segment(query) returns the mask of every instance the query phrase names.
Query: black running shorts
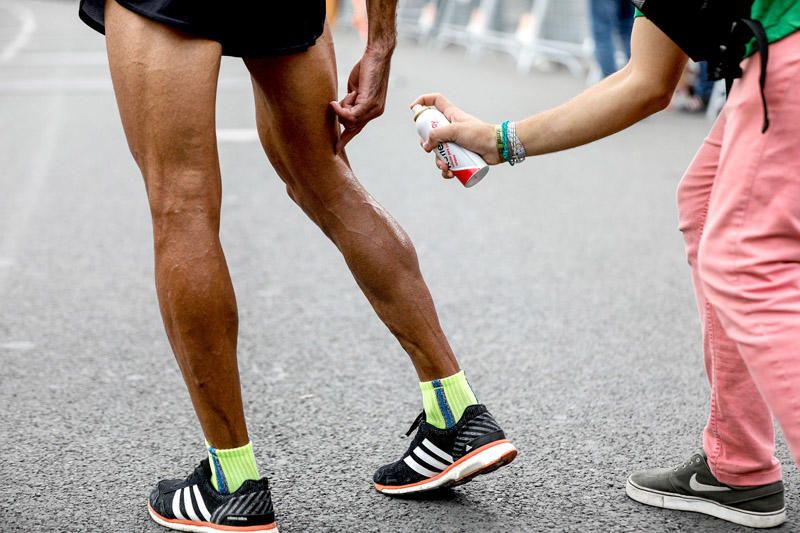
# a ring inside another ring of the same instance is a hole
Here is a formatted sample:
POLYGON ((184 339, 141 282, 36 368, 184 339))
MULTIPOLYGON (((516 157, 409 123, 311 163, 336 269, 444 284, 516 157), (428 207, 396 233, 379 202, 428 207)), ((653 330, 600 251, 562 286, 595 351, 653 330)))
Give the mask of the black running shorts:
MULTIPOLYGON (((115 0, 122 6, 140 15, 193 35, 217 41, 222 44, 224 55, 246 57, 284 55, 303 51, 313 45, 322 33, 325 20, 325 0, 115 0)), ((79 16, 84 22, 97 31, 104 33, 104 5, 106 0, 80 0, 79 16)))

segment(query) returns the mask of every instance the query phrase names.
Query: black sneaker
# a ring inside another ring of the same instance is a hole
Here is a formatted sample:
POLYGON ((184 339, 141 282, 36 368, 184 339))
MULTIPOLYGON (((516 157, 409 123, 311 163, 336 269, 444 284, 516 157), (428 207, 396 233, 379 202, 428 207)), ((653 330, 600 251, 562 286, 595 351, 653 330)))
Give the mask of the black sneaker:
POLYGON ((687 461, 675 468, 655 469, 634 473, 627 479, 626 492, 629 497, 643 504, 669 509, 702 513, 745 526, 757 528, 766 528, 778 526, 786 520, 784 501, 784 486, 782 481, 760 486, 740 488, 728 486, 718 481, 710 471, 704 453, 699 453, 694 455, 687 461))
POLYGON ((474 405, 467 408, 457 424, 449 429, 438 429, 426 422, 424 412, 419 415, 406 434, 407 437, 418 427, 418 431, 402 459, 382 467, 374 474, 374 486, 380 492, 390 495, 409 494, 460 485, 469 481, 478 475, 491 472, 511 462, 517 456, 517 450, 506 438, 503 432, 484 405, 474 405))
POLYGON ((270 491, 267 479, 245 481, 235 493, 227 495, 221 494, 214 489, 210 481, 211 474, 208 460, 203 460, 193 473, 184 480, 161 480, 151 494, 148 505, 149 514, 154 521, 163 526, 175 530, 206 533, 235 531, 252 533, 257 532, 277 533, 270 491))

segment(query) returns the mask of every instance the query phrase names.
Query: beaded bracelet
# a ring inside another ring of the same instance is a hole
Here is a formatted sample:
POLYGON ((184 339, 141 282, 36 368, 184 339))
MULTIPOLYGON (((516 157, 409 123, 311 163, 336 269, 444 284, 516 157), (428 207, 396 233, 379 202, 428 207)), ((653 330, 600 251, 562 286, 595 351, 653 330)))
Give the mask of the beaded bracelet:
POLYGON ((512 164, 523 162, 525 160, 526 154, 524 147, 516 132, 516 122, 511 122, 508 129, 508 137, 510 146, 509 148, 510 156, 509 163, 512 164))
POLYGON ((509 151, 508 132, 508 128, 509 120, 505 120, 501 125, 502 134, 503 150, 502 152, 503 160, 508 161, 511 165, 515 164, 510 160, 509 151))

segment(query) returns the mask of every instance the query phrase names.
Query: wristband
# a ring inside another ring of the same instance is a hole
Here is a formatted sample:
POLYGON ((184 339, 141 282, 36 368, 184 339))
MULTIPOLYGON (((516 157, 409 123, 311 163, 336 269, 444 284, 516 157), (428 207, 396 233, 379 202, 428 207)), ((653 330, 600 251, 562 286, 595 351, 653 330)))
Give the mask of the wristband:
POLYGON ((503 148, 502 152, 503 160, 508 161, 511 165, 515 164, 510 160, 509 150, 508 135, 508 127, 509 121, 505 120, 501 125, 502 137, 503 148))
POLYGON ((500 162, 504 162, 505 160, 503 156, 503 140, 501 128, 498 124, 495 127, 495 136, 496 144, 498 155, 500 162))

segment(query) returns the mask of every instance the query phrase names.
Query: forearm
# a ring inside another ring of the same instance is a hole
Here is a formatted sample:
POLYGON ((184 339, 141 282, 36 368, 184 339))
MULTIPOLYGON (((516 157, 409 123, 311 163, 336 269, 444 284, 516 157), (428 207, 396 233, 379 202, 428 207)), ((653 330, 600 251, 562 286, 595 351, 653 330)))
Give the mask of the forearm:
POLYGON ((631 60, 623 69, 605 79, 559 107, 535 115, 518 123, 517 132, 525 147, 527 154, 536 155, 558 151, 589 143, 613 134, 626 128, 667 106, 684 69, 687 57, 674 43, 648 20, 639 17, 634 25, 631 44, 632 48, 631 60))
POLYGON ((396 44, 396 16, 397 0, 367 0, 368 36, 367 48, 378 51, 392 53, 396 44))
POLYGON ((636 76, 624 68, 593 86, 569 101, 557 107, 532 116, 517 123, 517 133, 525 147, 527 155, 537 155, 559 151, 586 144, 616 133, 630 126, 665 107, 669 102, 670 94, 653 87, 644 80, 638 80, 636 76))

